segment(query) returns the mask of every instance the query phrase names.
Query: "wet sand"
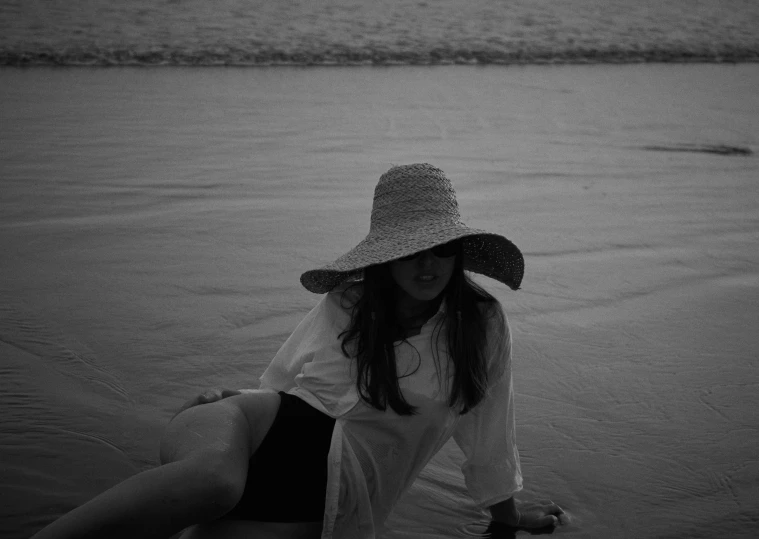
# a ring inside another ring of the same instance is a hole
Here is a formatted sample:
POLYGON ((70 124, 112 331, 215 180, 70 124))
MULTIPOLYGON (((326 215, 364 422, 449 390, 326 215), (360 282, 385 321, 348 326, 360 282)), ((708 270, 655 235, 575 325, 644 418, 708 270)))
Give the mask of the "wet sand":
MULTIPOLYGON (((527 274, 519 293, 481 278, 503 303, 513 328, 518 436, 526 487, 519 499, 549 498, 564 506, 574 521, 555 533, 575 537, 752 537, 757 523, 759 415, 756 318, 759 301, 759 193, 757 65, 487 68, 184 70, 0 70, 2 145, 0 216, 0 391, 4 413, 0 431, 3 537, 23 537, 117 481, 154 464, 161 430, 175 408, 195 392, 210 386, 252 387, 277 347, 317 298, 298 286, 298 275, 343 253, 367 233, 372 186, 391 164, 427 161, 443 168, 454 181, 467 225, 501 231, 524 250, 527 274), (720 145, 749 151, 751 155, 712 153, 720 145)), ((392 516, 386 537, 464 537, 485 531, 487 520, 469 502, 457 467, 462 456, 451 443, 434 460, 392 516)))

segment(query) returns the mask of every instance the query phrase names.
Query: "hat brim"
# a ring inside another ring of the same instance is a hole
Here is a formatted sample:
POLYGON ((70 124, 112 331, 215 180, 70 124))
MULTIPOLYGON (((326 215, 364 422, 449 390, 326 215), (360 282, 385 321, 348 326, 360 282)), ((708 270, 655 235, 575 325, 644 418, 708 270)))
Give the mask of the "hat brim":
POLYGON ((463 266, 465 270, 484 275, 505 284, 514 290, 519 289, 524 272, 524 261, 522 253, 511 241, 500 235, 458 224, 452 224, 441 228, 439 224, 407 231, 398 230, 395 236, 370 234, 355 247, 329 265, 302 273, 300 280, 302 285, 311 292, 320 294, 329 292, 335 287, 348 280, 360 280, 364 267, 381 264, 458 239, 463 239, 463 266))

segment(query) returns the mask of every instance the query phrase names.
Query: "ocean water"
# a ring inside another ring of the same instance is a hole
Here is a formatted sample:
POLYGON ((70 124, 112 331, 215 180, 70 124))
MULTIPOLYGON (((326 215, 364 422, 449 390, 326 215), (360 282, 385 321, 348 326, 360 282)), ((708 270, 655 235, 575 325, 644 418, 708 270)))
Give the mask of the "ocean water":
POLYGON ((0 65, 360 65, 501 64, 635 62, 742 62, 759 60, 759 5, 754 0, 568 0, 560 2, 545 0, 381 0, 370 2, 358 0, 217 0, 210 2, 199 0, 91 0, 83 3, 64 0, 7 0, 0 4, 0 65))
MULTIPOLYGON (((22 538, 117 482, 155 464, 161 431, 178 406, 207 387, 252 387, 277 348, 318 298, 298 286, 299 273, 333 260, 367 234, 372 191, 378 176, 393 164, 429 161, 452 176, 467 224, 501 232, 522 248, 528 265, 522 291, 514 293, 487 279, 481 281, 503 302, 513 328, 518 438, 526 484, 519 500, 552 499, 565 508, 573 521, 555 532, 573 537, 752 537, 757 523, 759 416, 756 319, 759 302, 759 194, 758 65, 495 67, 181 69, 38 69, 0 71, 0 251, 0 486, 0 537, 22 538)), ((489 520, 469 501, 460 473, 461 453, 450 443, 431 463, 391 517, 385 537, 470 537, 484 534, 489 520)))

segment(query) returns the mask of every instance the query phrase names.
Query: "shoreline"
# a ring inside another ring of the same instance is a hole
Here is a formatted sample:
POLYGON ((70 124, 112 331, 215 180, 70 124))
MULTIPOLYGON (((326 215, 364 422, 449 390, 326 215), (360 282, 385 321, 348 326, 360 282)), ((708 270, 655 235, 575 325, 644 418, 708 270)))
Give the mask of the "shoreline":
POLYGON ((673 0, 643 0, 631 4, 622 0, 570 0, 558 4, 549 0, 535 0, 504 3, 497 0, 396 0, 370 4, 348 0, 275 2, 223 0, 213 3, 156 3, 145 0, 116 4, 108 0, 94 0, 85 7, 60 0, 51 0, 43 6, 21 2, 0 6, 0 65, 288 65, 498 65, 675 62, 759 62, 759 40, 755 30, 759 9, 752 0, 701 0, 686 4, 673 0))
POLYGON ((0 51, 0 67, 347 67, 450 66, 454 65, 471 66, 586 65, 669 64, 735 64, 759 62, 759 50, 751 48, 733 47, 723 51, 681 51, 655 48, 640 50, 625 50, 614 47, 607 50, 570 49, 559 52, 513 52, 478 50, 433 50, 426 52, 364 52, 336 53, 268 51, 264 53, 237 51, 204 51, 182 52, 171 50, 134 51, 129 49, 97 50, 65 49, 61 51, 0 51))

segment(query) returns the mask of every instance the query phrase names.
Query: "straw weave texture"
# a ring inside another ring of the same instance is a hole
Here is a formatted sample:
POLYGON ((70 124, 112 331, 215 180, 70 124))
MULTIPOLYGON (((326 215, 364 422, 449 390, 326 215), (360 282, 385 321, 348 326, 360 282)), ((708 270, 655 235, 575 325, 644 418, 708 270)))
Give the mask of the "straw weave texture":
POLYGON ((524 270, 524 260, 518 248, 505 237, 482 230, 467 227, 461 219, 454 189, 442 170, 428 164, 415 164, 394 167, 382 175, 375 189, 369 234, 358 245, 329 265, 306 272, 301 276, 302 286, 315 293, 326 293, 345 280, 360 280, 364 267, 384 263, 458 239, 463 237, 464 269, 490 277, 503 283, 515 290, 519 288, 524 270))

